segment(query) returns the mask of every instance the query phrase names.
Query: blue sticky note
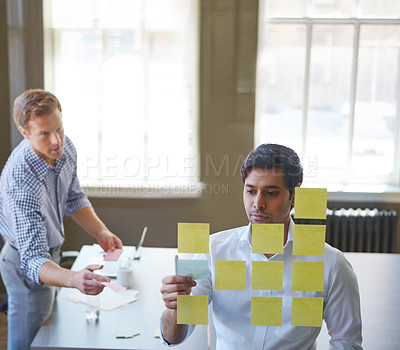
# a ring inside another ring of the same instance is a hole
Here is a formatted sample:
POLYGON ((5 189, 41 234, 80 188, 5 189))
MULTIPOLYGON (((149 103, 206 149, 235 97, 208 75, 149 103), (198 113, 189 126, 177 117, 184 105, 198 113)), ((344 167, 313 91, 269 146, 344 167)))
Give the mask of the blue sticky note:
POLYGON ((191 276, 193 280, 203 279, 208 277, 209 273, 209 266, 207 260, 202 260, 180 259, 176 259, 176 275, 183 276, 191 276))

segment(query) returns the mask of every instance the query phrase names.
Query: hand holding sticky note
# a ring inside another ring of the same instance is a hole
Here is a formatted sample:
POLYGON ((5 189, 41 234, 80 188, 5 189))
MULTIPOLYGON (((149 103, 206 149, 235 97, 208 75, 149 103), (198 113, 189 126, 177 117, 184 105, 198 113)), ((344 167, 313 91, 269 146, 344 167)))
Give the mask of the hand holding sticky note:
POLYGON ((122 253, 122 249, 115 249, 114 251, 110 250, 107 251, 105 256, 104 257, 104 261, 117 261, 120 256, 122 253))
POLYGON ((104 286, 109 288, 115 292, 118 293, 126 289, 126 288, 119 284, 111 281, 112 282, 101 282, 104 286))

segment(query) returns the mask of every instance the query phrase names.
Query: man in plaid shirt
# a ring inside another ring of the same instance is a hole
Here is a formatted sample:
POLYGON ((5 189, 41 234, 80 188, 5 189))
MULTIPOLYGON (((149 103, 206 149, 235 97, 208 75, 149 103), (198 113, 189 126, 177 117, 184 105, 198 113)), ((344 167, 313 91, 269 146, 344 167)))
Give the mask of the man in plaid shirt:
POLYGON ((63 215, 69 215, 95 239, 105 251, 123 247, 121 240, 109 230, 96 214, 79 184, 77 176, 77 158, 75 149, 72 143, 64 134, 60 103, 53 94, 39 89, 25 91, 14 102, 14 120, 24 139, 13 151, 2 172, 0 180, 0 233, 6 241, 0 255, 0 272, 8 294, 8 348, 12 350, 27 350, 41 325, 51 313, 56 286, 62 287, 77 288, 84 294, 95 295, 100 293, 104 287, 101 283, 110 279, 92 272, 102 266, 91 265, 80 271, 70 271, 59 266, 60 256, 60 248, 64 241, 63 215))

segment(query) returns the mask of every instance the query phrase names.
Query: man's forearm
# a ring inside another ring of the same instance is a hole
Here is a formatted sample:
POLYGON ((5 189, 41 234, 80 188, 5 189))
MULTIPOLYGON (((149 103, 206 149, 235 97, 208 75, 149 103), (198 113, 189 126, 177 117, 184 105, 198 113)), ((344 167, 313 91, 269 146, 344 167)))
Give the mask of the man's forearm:
POLYGON ((100 219, 97 215, 92 207, 83 207, 72 214, 72 217, 76 223, 80 225, 84 229, 93 237, 97 239, 99 234, 104 231, 108 230, 104 223, 100 219))
POLYGON ((177 324, 177 310, 168 309, 163 312, 162 318, 162 334, 164 339, 170 344, 177 344, 182 342, 185 338, 187 334, 188 330, 188 326, 185 324, 177 324))
POLYGON ((95 274, 92 272, 101 267, 101 265, 89 265, 81 271, 71 271, 63 268, 51 261, 48 261, 43 264, 39 271, 39 275, 41 282, 50 285, 62 287, 75 288, 85 294, 92 295, 98 295, 104 288, 103 282, 107 282, 111 281, 108 277, 95 274))
POLYGON ((73 272, 69 270, 63 268, 50 260, 42 265, 39 271, 39 276, 42 283, 54 286, 61 287, 74 287, 72 282, 73 272))

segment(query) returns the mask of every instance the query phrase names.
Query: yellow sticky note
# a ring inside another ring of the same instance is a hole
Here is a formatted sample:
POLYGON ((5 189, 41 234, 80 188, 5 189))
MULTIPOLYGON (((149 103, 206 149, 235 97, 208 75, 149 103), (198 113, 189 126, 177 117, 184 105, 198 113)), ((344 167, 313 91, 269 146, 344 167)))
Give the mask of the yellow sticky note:
POLYGON ((197 324, 208 325, 208 295, 177 295, 177 324, 197 324))
POLYGON ((293 255, 314 255, 323 256, 325 253, 325 249, 326 225, 303 225, 297 224, 294 226, 293 247, 293 255))
POLYGON ((252 289, 257 290, 283 290, 283 261, 252 261, 252 289))
POLYGON ((209 253, 209 245, 210 223, 178 223, 178 253, 209 253))
POLYGON ((252 252, 256 254, 276 254, 283 253, 284 237, 284 224, 252 224, 252 252))
POLYGON ((297 218, 320 219, 326 219, 327 197, 327 189, 323 188, 307 188, 295 187, 295 197, 294 206, 295 212, 294 217, 297 218))
POLYGON ((292 290, 297 291, 323 291, 324 283, 324 262, 316 261, 318 262, 310 261, 293 261, 292 282, 292 290))
POLYGON ((292 297, 292 303, 291 326, 297 326, 320 327, 322 326, 323 312, 323 298, 317 297, 292 297))
POLYGON ((251 297, 251 325, 272 326, 282 326, 282 297, 251 297))
POLYGON ((246 261, 222 260, 215 260, 215 290, 246 290, 246 261))

